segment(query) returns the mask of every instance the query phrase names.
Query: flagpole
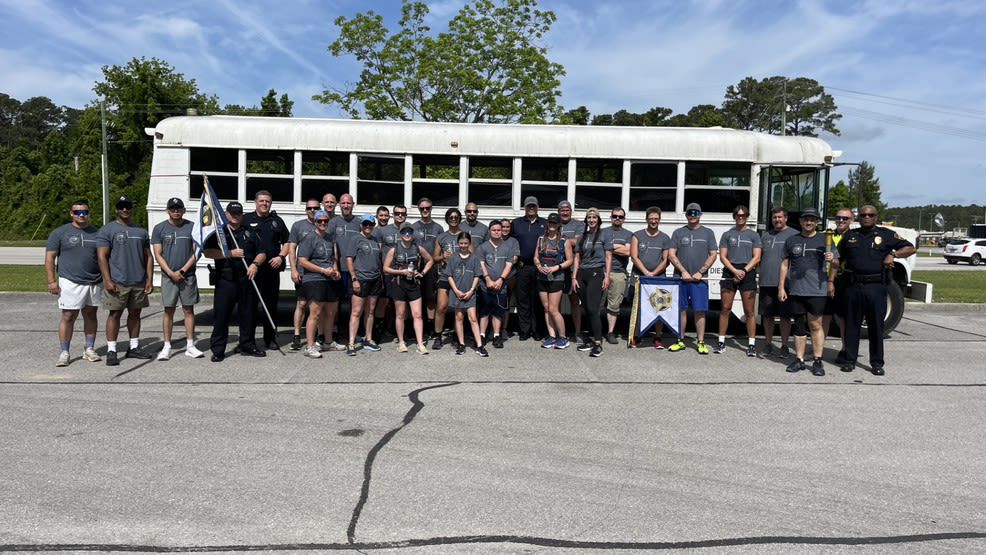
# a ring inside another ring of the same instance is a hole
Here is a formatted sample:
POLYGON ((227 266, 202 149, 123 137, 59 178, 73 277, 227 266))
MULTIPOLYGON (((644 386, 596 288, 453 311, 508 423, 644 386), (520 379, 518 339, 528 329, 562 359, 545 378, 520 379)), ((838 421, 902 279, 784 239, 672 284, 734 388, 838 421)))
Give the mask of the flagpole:
POLYGON ((634 298, 630 317, 630 321, 628 337, 628 341, 627 348, 632 347, 633 340, 639 332, 638 327, 638 315, 640 292, 640 280, 635 278, 634 289, 634 298))
MULTIPOLYGON (((260 293, 259 288, 254 279, 248 279, 252 285, 268 320, 272 327, 276 330, 276 326, 270 313, 260 293)), ((235 250, 240 248, 234 234, 230 233, 230 237, 232 238, 235 250)), ((245 258, 241 257, 240 259, 246 270, 249 271, 249 265, 246 263, 245 258)), ((279 344, 277 349, 283 356, 287 355, 279 348, 279 344)), ((224 228, 224 233, 228 228, 228 223, 224 228)))

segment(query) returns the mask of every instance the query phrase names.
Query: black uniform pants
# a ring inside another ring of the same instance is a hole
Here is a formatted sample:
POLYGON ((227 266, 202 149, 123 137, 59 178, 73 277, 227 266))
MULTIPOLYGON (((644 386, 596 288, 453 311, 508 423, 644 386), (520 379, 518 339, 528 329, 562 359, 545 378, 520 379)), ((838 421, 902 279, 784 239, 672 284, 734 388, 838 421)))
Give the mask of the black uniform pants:
MULTIPOLYGON (((256 274, 255 279, 260 292, 261 298, 266 306, 271 318, 276 321, 280 282, 280 272, 274 271, 264 265, 256 274)), ((264 346, 277 340, 277 332, 276 328, 272 326, 270 321, 264 313, 262 308, 257 307, 256 315, 261 320, 263 327, 263 340, 264 346)))
POLYGON ((846 358, 848 362, 855 363, 858 355, 862 321, 865 316, 868 325, 869 357, 870 365, 874 368, 882 368, 884 364, 884 350, 883 345, 884 323, 887 307, 887 287, 882 283, 854 283, 846 287, 846 327, 845 331, 846 341, 846 358))
POLYGON ((602 337, 602 327, 601 312, 603 292, 602 284, 605 276, 605 268, 579 269, 577 276, 580 300, 589 323, 590 331, 594 340, 601 341, 602 337))
POLYGON ((514 294, 517 306, 518 324, 519 333, 523 336, 540 336, 539 328, 544 328, 543 307, 540 302, 537 290, 537 280, 538 272, 533 263, 525 263, 522 267, 518 267, 515 279, 514 294))
POLYGON ((230 280, 220 278, 215 285, 214 298, 214 325, 210 341, 210 348, 213 354, 225 354, 229 333, 229 322, 235 307, 239 307, 239 346, 242 351, 252 351, 257 349, 255 338, 255 323, 257 311, 257 298, 252 285, 246 277, 230 280))

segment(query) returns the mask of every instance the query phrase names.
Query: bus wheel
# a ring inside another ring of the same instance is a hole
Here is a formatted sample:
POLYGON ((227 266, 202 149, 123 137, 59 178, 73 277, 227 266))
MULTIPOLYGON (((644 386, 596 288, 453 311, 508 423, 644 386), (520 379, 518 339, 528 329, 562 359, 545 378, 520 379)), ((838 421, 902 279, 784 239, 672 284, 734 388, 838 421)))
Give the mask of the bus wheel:
POLYGON ((897 326, 901 320, 904 312, 905 300, 904 294, 899 284, 892 281, 887 287, 887 311, 884 326, 884 334, 886 338, 897 326))

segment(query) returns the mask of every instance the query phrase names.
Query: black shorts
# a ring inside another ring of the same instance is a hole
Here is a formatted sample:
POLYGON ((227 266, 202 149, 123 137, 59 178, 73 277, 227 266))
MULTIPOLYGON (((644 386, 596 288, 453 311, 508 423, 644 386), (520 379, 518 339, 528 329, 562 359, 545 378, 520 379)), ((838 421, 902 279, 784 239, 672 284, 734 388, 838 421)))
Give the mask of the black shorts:
POLYGON ((377 297, 381 296, 383 292, 383 288, 381 280, 379 279, 367 280, 357 279, 360 286, 360 291, 357 293, 354 289, 354 295, 355 295, 361 298, 373 297, 377 297))
POLYGON ((427 300, 433 300, 437 298, 437 279, 438 275, 436 267, 433 265, 431 269, 421 278, 420 282, 421 296, 427 300))
POLYGON ((536 287, 538 292, 542 292, 551 293, 560 292, 564 290, 564 281, 549 281, 538 279, 536 283, 536 287))
POLYGON ((489 290, 484 288, 479 291, 478 307, 480 316, 493 316, 500 317, 504 315, 508 307, 508 299, 506 286, 497 291, 489 290))
POLYGON ((792 314, 799 314, 806 313, 815 316, 823 316, 827 299, 827 297, 815 296, 790 296, 789 299, 792 314))
POLYGON ((743 291, 757 290, 756 272, 755 270, 745 274, 744 278, 738 282, 733 280, 734 274, 726 269, 724 267, 722 278, 720 282, 720 289, 729 289, 743 291))
POLYGON ((759 312, 761 316, 768 318, 778 317, 785 318, 790 318, 792 314, 789 300, 782 302, 778 299, 779 288, 775 286, 773 287, 765 286, 760 288, 759 303, 759 312))
POLYGON ((338 282, 324 280, 302 282, 299 292, 301 296, 305 298, 310 302, 337 302, 339 298, 336 294, 333 284, 338 282))
POLYGON ((451 286, 449 282, 448 276, 439 276, 437 280, 437 289, 442 290, 449 291, 451 290, 451 286))
POLYGON ((391 284, 390 291, 390 297, 395 301, 414 301, 422 298, 422 287, 417 281, 409 280, 405 278, 398 278, 391 284))
POLYGON ((845 293, 847 284, 844 276, 837 276, 834 282, 834 286, 835 294, 834 298, 828 298, 824 315, 836 315, 843 318, 846 316, 846 295, 845 293))

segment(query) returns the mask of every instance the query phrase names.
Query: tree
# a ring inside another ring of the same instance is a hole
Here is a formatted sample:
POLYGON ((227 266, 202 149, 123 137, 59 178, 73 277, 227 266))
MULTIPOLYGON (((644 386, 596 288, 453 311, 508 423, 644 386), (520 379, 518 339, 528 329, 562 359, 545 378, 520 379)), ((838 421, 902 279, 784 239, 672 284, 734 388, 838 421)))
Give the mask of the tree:
POLYGON ((279 101, 275 89, 270 89, 266 96, 261 98, 259 107, 255 105, 249 108, 236 104, 226 104, 221 112, 227 115, 252 116, 283 117, 291 117, 294 102, 289 99, 287 93, 281 95, 279 101))
POLYGON ((433 36, 424 21, 429 11, 425 2, 403 0, 399 31, 392 34, 384 27, 382 17, 371 10, 348 19, 342 16, 335 20, 341 35, 327 47, 333 56, 353 55, 363 66, 359 79, 351 91, 327 90, 312 99, 329 104, 336 103, 354 118, 501 123, 542 123, 559 118, 560 77, 565 74, 562 65, 549 61, 546 48, 537 44, 557 18, 552 11, 536 10, 536 0, 476 0, 464 6, 449 23, 447 31, 433 36))
POLYGON ((838 135, 839 131, 834 122, 842 117, 835 112, 837 108, 831 95, 824 92, 824 88, 814 80, 802 77, 791 79, 781 76, 775 76, 758 81, 752 77, 746 77, 738 84, 727 87, 722 109, 730 126, 740 129, 753 130, 781 135, 783 112, 787 107, 785 134, 793 135, 816 136, 819 129, 838 135))
POLYGON ((713 105, 707 104, 693 106, 687 114, 678 114, 671 117, 665 121, 664 125, 679 127, 702 127, 727 126, 727 120, 725 115, 720 109, 713 105))
POLYGON ((850 197, 850 193, 849 188, 843 180, 839 180, 834 186, 829 189, 827 201, 827 217, 834 217, 840 209, 853 207, 854 205, 850 197))
POLYGON ((590 120, 590 111, 584 106, 579 106, 578 108, 565 112, 562 116, 560 123, 572 125, 588 125, 590 120))
POLYGON ((875 167, 863 160, 855 169, 850 169, 848 176, 849 182, 848 187, 850 196, 849 205, 857 208, 864 205, 872 205, 877 208, 878 219, 883 218, 887 205, 881 201, 881 195, 879 178, 875 177, 875 167))

